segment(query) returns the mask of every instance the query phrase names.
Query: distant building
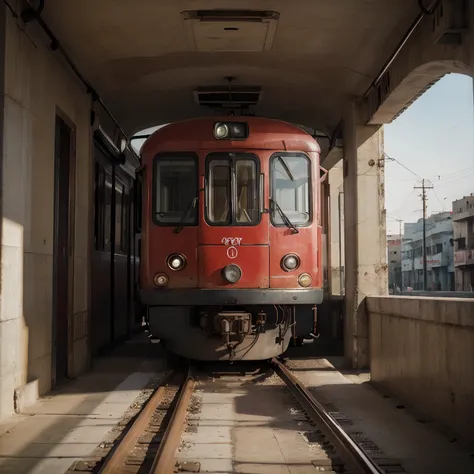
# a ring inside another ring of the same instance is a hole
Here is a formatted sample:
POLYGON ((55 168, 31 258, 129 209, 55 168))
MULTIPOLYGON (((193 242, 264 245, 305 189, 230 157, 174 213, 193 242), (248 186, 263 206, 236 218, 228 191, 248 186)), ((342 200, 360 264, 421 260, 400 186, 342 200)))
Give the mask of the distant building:
MULTIPOLYGON (((453 224, 451 212, 443 212, 430 215, 426 220, 426 236, 427 290, 438 291, 454 291, 454 265, 452 240, 453 234, 453 224)), ((415 290, 423 290, 423 219, 419 219, 416 223, 405 223, 402 241, 402 288, 405 292, 409 286, 415 290)))
POLYGON ((474 291, 474 197, 472 194, 459 200, 453 202, 453 239, 454 243, 455 287, 456 291, 474 291))
POLYGON ((387 250, 388 272, 388 281, 389 289, 390 293, 398 287, 398 288, 402 289, 401 261, 401 236, 397 234, 398 235, 387 235, 387 250))

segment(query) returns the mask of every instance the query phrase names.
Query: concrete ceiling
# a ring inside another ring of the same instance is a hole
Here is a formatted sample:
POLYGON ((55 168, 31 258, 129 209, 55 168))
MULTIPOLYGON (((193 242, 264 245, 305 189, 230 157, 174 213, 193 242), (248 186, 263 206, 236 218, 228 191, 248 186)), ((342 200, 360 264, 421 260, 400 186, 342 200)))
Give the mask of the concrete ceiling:
POLYGON ((130 133, 158 124, 213 113, 195 103, 193 91, 202 86, 226 85, 225 76, 235 76, 235 86, 258 86, 262 88, 261 102, 250 110, 257 115, 287 120, 330 132, 340 119, 344 103, 350 98, 362 96, 394 49, 418 12, 418 1, 412 0, 147 0, 46 0, 42 16, 83 73, 98 91, 124 128, 130 133), (233 9, 278 12, 278 20, 261 23, 250 22, 236 23, 237 30, 226 22, 202 22, 185 19, 184 11, 233 9))

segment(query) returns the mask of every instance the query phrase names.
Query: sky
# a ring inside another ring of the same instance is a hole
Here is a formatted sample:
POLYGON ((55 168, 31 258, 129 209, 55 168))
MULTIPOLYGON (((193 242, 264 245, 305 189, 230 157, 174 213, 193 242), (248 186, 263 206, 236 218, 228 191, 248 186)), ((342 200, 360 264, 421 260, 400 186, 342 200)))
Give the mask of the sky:
POLYGON ((404 222, 414 222, 422 216, 422 205, 419 191, 413 187, 421 185, 421 178, 427 179, 434 186, 434 190, 428 190, 427 215, 437 212, 452 210, 452 201, 474 192, 474 115, 472 78, 458 74, 449 74, 427 91, 402 114, 390 124, 385 125, 385 154, 394 158, 411 170, 413 174, 396 162, 385 161, 385 172, 387 223, 387 234, 395 234, 399 233, 399 222, 395 219, 400 219, 404 222))

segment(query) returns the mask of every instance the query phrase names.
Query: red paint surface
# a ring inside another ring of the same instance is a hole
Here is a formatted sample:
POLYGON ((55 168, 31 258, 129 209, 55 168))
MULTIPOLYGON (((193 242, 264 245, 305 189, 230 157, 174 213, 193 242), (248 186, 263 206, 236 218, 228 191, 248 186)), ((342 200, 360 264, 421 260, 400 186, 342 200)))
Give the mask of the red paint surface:
POLYGON ((268 288, 269 284, 269 248, 267 245, 261 246, 236 246, 229 250, 232 246, 218 245, 212 245, 210 246, 199 246, 198 252, 199 266, 199 286, 203 288, 268 288), (231 264, 235 264, 239 266, 242 272, 242 278, 236 285, 230 284, 222 277, 222 269, 231 264), (238 255, 234 258, 229 258, 230 252, 238 255))
POLYGON ((250 130, 248 139, 241 141, 220 141, 213 138, 213 124, 219 120, 239 121, 240 117, 194 119, 169 125, 156 132, 146 142, 142 150, 142 163, 144 167, 144 186, 141 273, 140 284, 142 288, 154 288, 153 278, 156 273, 163 272, 169 276, 169 288, 301 288, 297 280, 300 273, 309 273, 312 278, 312 287, 318 288, 322 286, 321 248, 319 147, 313 138, 293 125, 268 119, 245 117, 250 130), (205 159, 208 154, 219 150, 227 152, 235 151, 253 153, 260 159, 260 171, 264 174, 265 208, 269 209, 269 157, 277 151, 304 152, 312 159, 312 200, 313 217, 311 226, 299 228, 299 234, 294 234, 286 227, 273 227, 270 222, 269 214, 263 214, 260 223, 255 226, 210 226, 204 219, 204 193, 202 189, 204 183, 205 159), (199 156, 200 191, 199 196, 199 225, 195 227, 186 227, 178 234, 173 232, 175 226, 168 227, 156 226, 151 219, 152 167, 154 156, 165 151, 196 152, 199 156), (222 277, 222 269, 229 263, 238 264, 242 270, 242 278, 235 286, 227 284, 222 277), (288 253, 295 253, 301 258, 301 265, 296 271, 286 272, 280 266, 281 258, 288 253), (185 268, 177 272, 169 269, 165 261, 171 253, 181 253, 186 256, 187 264, 185 268), (229 245, 225 245, 225 238, 240 238, 240 245, 235 245, 238 255, 232 260, 227 253, 229 245))

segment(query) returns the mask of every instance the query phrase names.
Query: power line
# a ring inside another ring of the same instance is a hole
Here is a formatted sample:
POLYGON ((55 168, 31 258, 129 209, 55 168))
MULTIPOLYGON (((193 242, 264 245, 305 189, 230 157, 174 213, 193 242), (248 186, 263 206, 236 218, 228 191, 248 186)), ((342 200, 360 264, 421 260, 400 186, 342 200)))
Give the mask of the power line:
POLYGON ((434 193, 436 198, 441 206, 441 207, 444 213, 444 205, 441 201, 438 195, 434 186, 433 187, 432 189, 434 193))
MULTIPOLYGON (((462 179, 468 176, 471 176, 471 172, 467 175, 462 175, 466 171, 474 171, 474 165, 469 167, 452 172, 445 175, 435 175, 431 178, 437 178, 441 181, 447 182, 453 180, 462 179), (449 177, 449 180, 444 178, 449 177), (461 174, 461 177, 457 175, 461 174)), ((386 160, 395 162, 401 166, 406 170, 419 179, 424 179, 416 173, 405 165, 395 158, 391 157, 385 153, 383 153, 384 157, 386 160)), ((399 183, 406 182, 410 182, 408 181, 400 180, 399 183)), ((453 128, 460 124, 456 124, 453 128)))
POLYGON ((472 173, 469 173, 458 176, 455 176, 445 180, 440 180, 438 184, 442 186, 455 181, 463 180, 467 178, 469 178, 474 175, 474 169, 472 173))
POLYGON ((474 166, 472 164, 471 166, 455 171, 445 174, 439 174, 432 176, 432 179, 437 178, 440 180, 443 180, 452 176, 453 176, 464 173, 464 172, 474 170, 474 166))
POLYGON ((395 158, 391 157, 384 152, 383 154, 385 159, 389 160, 387 161, 391 161, 395 162, 401 166, 406 170, 415 176, 420 179, 422 179, 420 176, 406 166, 395 158))

